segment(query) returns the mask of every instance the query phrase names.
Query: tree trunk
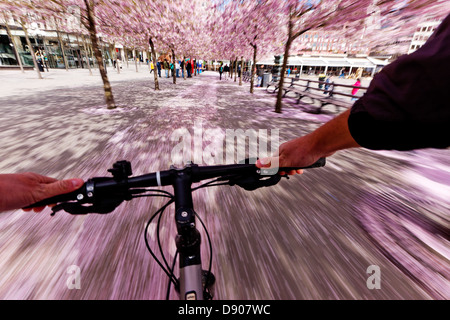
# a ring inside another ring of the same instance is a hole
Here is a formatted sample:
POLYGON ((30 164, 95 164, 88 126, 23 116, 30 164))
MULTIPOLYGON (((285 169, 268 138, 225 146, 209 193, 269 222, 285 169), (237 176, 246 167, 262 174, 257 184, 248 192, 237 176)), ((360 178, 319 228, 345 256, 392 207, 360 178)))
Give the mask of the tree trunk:
MULTIPOLYGON (((92 70, 90 64, 89 58, 88 51, 85 39, 83 35, 81 35, 83 43, 84 50, 85 52, 85 56, 89 71, 89 72, 91 76, 93 75, 92 70)), ((78 40, 78 35, 77 38, 78 40)))
POLYGON ((252 45, 253 49, 253 63, 251 71, 251 76, 250 89, 250 93, 254 93, 254 81, 256 70, 256 61, 257 51, 257 47, 256 45, 252 45))
POLYGON ((241 68, 239 76, 239 85, 242 86, 242 75, 244 70, 243 69, 243 56, 241 56, 241 63, 240 61, 241 68))
POLYGON ((137 62, 138 58, 137 55, 137 51, 135 47, 133 50, 134 54, 135 66, 137 74, 138 72, 138 66, 137 62))
MULTIPOLYGON (((84 58, 86 59, 86 63, 87 63, 90 74, 91 75, 92 75, 92 71, 90 65, 88 57, 86 51, 87 53, 87 50, 85 44, 86 43, 83 43, 84 53, 84 58)), ((81 48, 80 41, 77 33, 76 37, 78 46, 79 46, 80 50, 81 53, 81 48)), ((80 54, 83 56, 83 53, 80 54)))
POLYGON ((172 71, 173 83, 174 84, 176 84, 176 62, 174 49, 171 49, 172 54, 172 58, 173 70, 170 71, 172 71))
POLYGON ((23 30, 24 30, 26 41, 29 47, 31 55, 33 60, 34 66, 38 75, 39 80, 40 79, 44 79, 43 78, 39 69, 36 58, 35 53, 29 38, 27 29, 25 25, 25 23, 22 18, 21 21, 21 25, 23 30))
MULTIPOLYGON (((92 60, 92 67, 95 68, 95 59, 96 61, 93 48, 92 44, 89 45, 87 42, 87 46, 89 49, 90 57, 92 60)), ((83 38, 85 43, 86 43, 86 39, 84 35, 83 38)))
POLYGON ((58 39, 59 42, 62 55, 66 71, 68 71, 68 65, 67 58, 65 54, 64 45, 60 34, 58 30, 57 32, 56 30, 58 39))
POLYGON ((154 64, 154 78, 155 90, 160 90, 159 86, 157 65, 156 54, 154 46, 154 44, 151 37, 149 37, 149 42, 151 50, 152 59, 154 64))
POLYGON ((114 67, 114 63, 115 61, 116 70, 117 68, 117 73, 120 74, 120 70, 118 55, 115 49, 115 40, 112 45, 113 51, 112 49, 113 54, 111 54, 111 59, 115 59, 113 61, 113 65, 114 67))
POLYGON ((61 29, 59 28, 59 24, 56 22, 57 31, 56 31, 58 39, 60 46, 61 51, 63 58, 64 64, 67 72, 68 71, 69 71, 68 65, 67 58, 65 54, 64 45, 61 36, 60 32, 57 30, 61 29))
POLYGON ((108 49, 110 61, 113 67, 114 67, 114 58, 115 54, 114 53, 114 49, 112 44, 108 44, 108 49))
POLYGON ((292 21, 292 16, 290 16, 288 24, 288 38, 285 46, 285 50, 283 60, 278 87, 277 98, 275 108, 275 112, 277 113, 281 113, 282 111, 282 105, 283 89, 285 73, 287 68, 287 64, 289 55, 290 48, 292 44, 296 37, 298 37, 301 33, 297 33, 295 37, 292 32, 293 28, 292 21))
POLYGON ((275 112, 280 113, 282 112, 282 106, 283 88, 285 75, 287 67, 287 63, 289 55, 290 48, 293 40, 289 37, 285 47, 285 51, 284 54, 282 67, 280 73, 280 77, 278 86, 277 99, 275 108, 275 112))
POLYGON ((235 67, 234 70, 234 82, 238 81, 237 80, 237 65, 238 65, 237 61, 237 57, 235 58, 234 67, 235 67))
POLYGON ((13 38, 9 27, 7 17, 5 12, 4 14, 5 24, 8 36, 13 46, 14 52, 15 54, 19 65, 22 73, 24 73, 25 72, 23 66, 16 44, 13 38))
POLYGON ((106 71, 103 61, 101 52, 99 48, 99 43, 98 43, 96 27, 95 23, 95 19, 92 4, 89 0, 84 0, 86 7, 88 19, 88 28, 92 45, 94 52, 99 68, 99 69, 104 86, 105 97, 105 101, 108 109, 112 109, 116 108, 113 95, 112 90, 106 71))
POLYGON ((233 61, 231 57, 230 60, 229 75, 229 76, 232 81, 233 75, 233 65, 232 61, 233 61))

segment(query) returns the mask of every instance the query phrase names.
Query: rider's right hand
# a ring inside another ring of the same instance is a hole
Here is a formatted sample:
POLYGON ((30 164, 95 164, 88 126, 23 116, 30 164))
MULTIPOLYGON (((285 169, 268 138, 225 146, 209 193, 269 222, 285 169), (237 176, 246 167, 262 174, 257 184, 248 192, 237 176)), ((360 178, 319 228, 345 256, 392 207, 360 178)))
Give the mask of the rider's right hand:
MULTIPOLYGON (((313 149, 310 140, 310 136, 306 135, 289 141, 284 143, 279 147, 278 152, 271 157, 263 158, 257 160, 256 165, 259 168, 269 168, 298 167, 298 168, 310 166, 320 159, 321 155, 315 155, 312 151, 313 149)), ((287 172, 281 171, 278 173, 282 175, 287 174, 289 175, 302 174, 303 170, 292 170, 287 172)))

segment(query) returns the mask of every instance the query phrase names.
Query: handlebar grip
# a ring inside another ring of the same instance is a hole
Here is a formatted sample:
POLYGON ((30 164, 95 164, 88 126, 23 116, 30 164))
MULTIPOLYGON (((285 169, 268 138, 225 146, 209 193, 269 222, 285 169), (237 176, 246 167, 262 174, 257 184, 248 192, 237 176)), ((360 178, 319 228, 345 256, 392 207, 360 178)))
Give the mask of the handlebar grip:
POLYGON ((280 166, 279 171, 283 171, 285 172, 294 170, 305 169, 309 169, 313 168, 324 167, 326 163, 326 158, 321 158, 313 164, 309 166, 305 167, 281 167, 280 166))
POLYGON ((82 187, 76 190, 69 193, 59 195, 49 198, 43 200, 35 203, 23 208, 24 209, 29 209, 37 207, 44 207, 44 206, 56 204, 61 202, 65 202, 69 201, 76 200, 78 195, 81 194, 85 195, 85 183, 82 187))
POLYGON ((305 167, 283 167, 265 168, 261 168, 260 173, 261 175, 265 175, 265 176, 278 174, 280 172, 287 172, 295 170, 316 168, 325 166, 326 162, 326 158, 321 158, 313 164, 309 166, 305 167))

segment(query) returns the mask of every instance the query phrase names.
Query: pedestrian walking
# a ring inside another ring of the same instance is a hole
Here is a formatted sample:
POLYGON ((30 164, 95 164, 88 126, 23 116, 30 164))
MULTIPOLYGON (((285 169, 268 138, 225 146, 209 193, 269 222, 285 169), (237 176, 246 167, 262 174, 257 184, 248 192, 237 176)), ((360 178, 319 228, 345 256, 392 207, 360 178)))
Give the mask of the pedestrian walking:
POLYGON ((192 67, 191 62, 189 59, 186 64, 187 76, 189 78, 191 78, 192 67))
POLYGON ((180 65, 181 70, 182 74, 182 78, 184 78, 184 71, 185 63, 184 59, 182 59, 180 65))
POLYGON ((224 69, 223 65, 220 65, 219 69, 220 81, 222 78, 222 74, 224 70, 224 69))
POLYGON ((255 86, 260 87, 261 87, 262 83, 262 81, 264 73, 264 65, 263 65, 258 69, 257 70, 257 85, 255 86))
POLYGON ((361 81, 359 77, 353 86, 354 86, 354 87, 352 91, 352 99, 350 100, 354 101, 352 100, 357 100, 357 99, 356 95, 359 89, 358 87, 362 86, 361 85, 361 81))
POLYGON ((318 85, 319 89, 322 89, 323 87, 323 82, 325 81, 326 77, 326 76, 322 71, 319 75, 318 81, 319 79, 319 83, 318 85))
POLYGON ((160 61, 157 61, 157 66, 158 76, 161 77, 161 65, 160 61))
POLYGON ((170 66, 169 64, 170 70, 170 75, 172 78, 175 72, 175 67, 173 63, 174 62, 170 62, 170 66))
POLYGON ((151 74, 154 70, 154 66, 153 61, 150 61, 150 72, 151 74))
POLYGON ((325 89, 323 93, 323 94, 327 94, 328 93, 331 86, 331 80, 332 76, 331 76, 327 77, 327 78, 325 82, 325 89))
POLYGON ((223 71, 225 74, 225 80, 227 80, 227 73, 229 72, 229 68, 228 64, 226 64, 223 71))
POLYGON ((175 68, 176 66, 176 76, 177 78, 181 75, 179 75, 180 67, 180 61, 176 61, 175 68))
POLYGON ((164 68, 165 72, 166 78, 169 78, 169 64, 166 58, 163 63, 164 68))

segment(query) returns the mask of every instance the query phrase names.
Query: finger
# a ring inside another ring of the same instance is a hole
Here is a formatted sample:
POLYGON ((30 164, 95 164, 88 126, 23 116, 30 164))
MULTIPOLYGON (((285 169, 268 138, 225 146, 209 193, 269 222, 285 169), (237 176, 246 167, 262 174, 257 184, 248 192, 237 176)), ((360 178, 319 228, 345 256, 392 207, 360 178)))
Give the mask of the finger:
POLYGON ((53 183, 59 180, 56 179, 51 177, 41 175, 36 173, 30 172, 24 174, 30 176, 34 179, 33 180, 39 183, 47 184, 49 183, 53 183))
POLYGON ((259 168, 278 168, 279 166, 279 158, 277 157, 268 157, 266 158, 258 159, 256 163, 256 166, 259 168))
POLYGON ((70 179, 66 180, 61 180, 51 183, 44 185, 43 191, 40 195, 41 199, 38 201, 58 195, 68 193, 74 191, 78 189, 83 185, 84 181, 81 179, 70 179))
POLYGON ((299 170, 292 170, 288 172, 282 171, 279 172, 280 175, 288 175, 303 174, 304 171, 301 169, 297 169, 299 170))
POLYGON ((256 163, 256 166, 259 168, 269 167, 271 162, 270 158, 261 158, 263 159, 258 159, 256 163))
MULTIPOLYGON (((35 212, 41 212, 45 207, 43 206, 41 207, 26 208, 22 208, 23 211, 26 212, 34 211, 35 212)), ((48 207, 52 208, 57 205, 55 204, 50 204, 52 205, 48 205, 48 207)))

